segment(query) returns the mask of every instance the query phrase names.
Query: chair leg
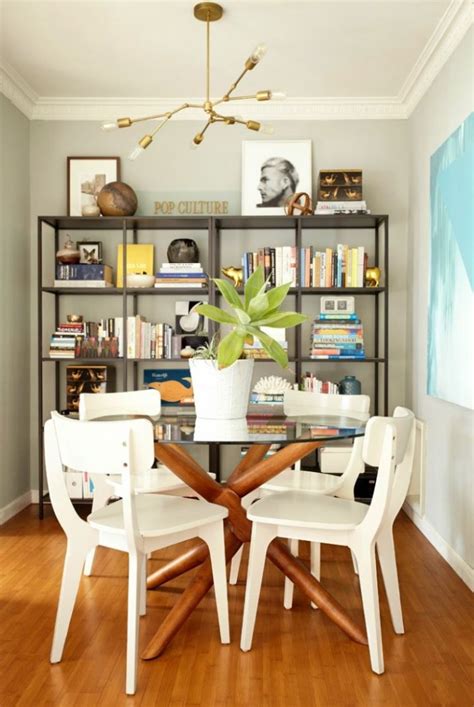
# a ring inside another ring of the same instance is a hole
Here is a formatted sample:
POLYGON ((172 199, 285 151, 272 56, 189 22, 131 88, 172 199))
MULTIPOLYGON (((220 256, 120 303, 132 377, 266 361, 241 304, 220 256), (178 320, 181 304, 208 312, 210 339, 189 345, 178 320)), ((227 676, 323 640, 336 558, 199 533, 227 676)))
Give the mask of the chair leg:
POLYGON ((229 578, 229 585, 235 585, 237 584, 239 572, 243 554, 243 544, 233 557, 231 561, 230 573, 229 578))
MULTIPOLYGON (((107 478, 105 475, 97 474, 92 475, 92 480, 94 484, 94 492, 92 504, 92 513, 104 507, 106 504, 112 493, 110 485, 107 482, 107 478)), ((84 576, 92 576, 93 566, 95 555, 96 547, 92 547, 89 551, 86 558, 84 566, 84 576)))
POLYGON ((251 648, 258 604, 264 568, 267 550, 270 543, 276 536, 275 527, 261 523, 253 522, 246 587, 244 608, 240 646, 242 651, 247 651, 251 648))
MULTIPOLYGON (((320 543, 315 542, 311 542, 310 545, 311 569, 311 573, 319 582, 320 576, 320 557, 321 549, 320 543)), ((311 607, 314 609, 318 609, 318 606, 313 602, 311 602, 311 607)))
POLYGON ((211 563, 217 612, 220 632, 221 643, 226 644, 230 643, 229 617, 228 606, 226 562, 223 523, 224 522, 220 521, 200 529, 200 536, 208 545, 211 563))
POLYGON ((361 548, 353 548, 356 555, 359 572, 359 578, 369 649, 371 666, 373 671, 378 674, 382 674, 384 670, 383 650, 381 632, 381 628, 376 566, 375 550, 375 546, 365 547, 361 548))
MULTIPOLYGON (((293 604, 294 586, 293 582, 285 576, 284 585, 284 609, 291 609, 293 604)), ((290 552, 296 557, 298 557, 299 547, 299 541, 296 539, 291 539, 288 541, 290 552)))
POLYGON ((405 633, 401 603, 395 551, 392 528, 380 532, 377 538, 376 545, 383 578, 393 626, 395 633, 400 634, 405 633))
POLYGON ((140 589, 141 582, 142 558, 140 553, 131 552, 129 556, 128 597, 127 632, 126 671, 126 694, 132 695, 136 693, 137 681, 138 653, 139 627, 140 589))
POLYGON ((76 599, 85 560, 86 554, 90 547, 76 544, 68 543, 64 564, 60 593, 57 610, 50 660, 51 663, 57 663, 61 661, 70 622, 76 599))
POLYGON ((139 616, 146 616, 147 589, 147 561, 148 557, 147 554, 141 554, 139 560, 140 558, 141 567, 139 567, 140 585, 140 599, 139 616))

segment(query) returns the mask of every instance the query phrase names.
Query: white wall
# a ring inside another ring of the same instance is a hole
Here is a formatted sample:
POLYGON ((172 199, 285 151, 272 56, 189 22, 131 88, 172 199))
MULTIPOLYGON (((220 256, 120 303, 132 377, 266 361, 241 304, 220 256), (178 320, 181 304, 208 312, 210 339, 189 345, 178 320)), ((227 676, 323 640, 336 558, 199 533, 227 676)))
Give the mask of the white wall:
POLYGON ((30 128, 28 119, 14 107, 8 99, 0 95, 1 154, 0 169, 0 409, 0 523, 27 503, 29 496, 30 367, 30 291, 29 180, 30 128), (19 505, 14 503, 26 494, 19 505))
MULTIPOLYGON (((430 240, 430 195, 429 191, 430 157, 473 109, 473 31, 470 30, 431 87, 409 120, 410 132, 410 227, 408 243, 410 268, 408 301, 409 321, 408 343, 409 347, 407 383, 408 387, 408 401, 418 417, 426 422, 427 438, 427 450, 424 497, 425 501, 425 521, 445 545, 461 572, 474 565, 473 500, 473 413, 469 410, 429 396, 426 392, 427 370, 427 338, 430 240)), ((465 376, 472 376, 472 362, 467 362, 465 376)), ((472 315, 466 314, 466 326, 472 326, 472 315)), ((473 208, 473 204, 466 204, 466 208, 473 208)))
MULTIPOLYGON (((201 125, 191 122, 171 122, 138 161, 130 162, 126 157, 145 129, 141 127, 106 134, 101 131, 98 124, 87 122, 36 122, 31 125, 31 159, 32 199, 31 208, 32 254, 36 246, 36 219, 38 215, 64 214, 66 210, 66 157, 77 155, 117 155, 121 156, 122 180, 128 183, 140 194, 153 192, 157 200, 179 195, 184 199, 201 198, 229 199, 240 213, 241 171, 241 141, 255 136, 236 128, 217 126, 209 132, 203 145, 196 151, 190 149, 191 139, 201 125)), ((373 213, 386 213, 390 215, 391 355, 389 407, 405 402, 405 327, 399 324, 405 321, 407 277, 406 266, 408 202, 408 126, 406 121, 331 121, 325 122, 277 122, 275 139, 311 139, 313 147, 313 183, 315 188, 319 169, 338 167, 362 168, 364 172, 364 194, 373 213)), ((32 415, 32 487, 37 489, 36 416, 36 391, 33 387, 31 393, 32 415)), ((232 252, 232 258, 237 258, 245 248, 236 242, 227 246, 232 252)), ((314 315, 317 305, 316 298, 308 298, 308 313, 314 315)), ((31 328, 33 340, 36 332, 36 311, 33 306, 31 328)), ((356 369, 368 378, 373 374, 370 365, 356 369)), ((260 375, 279 373, 261 364, 260 375)), ((342 368, 331 370, 333 380, 340 380, 342 368)), ((32 351, 32 376, 36 378, 36 357, 32 351)), ((34 289, 36 280, 36 270, 32 263, 31 276, 34 289)), ((171 234, 162 234, 168 244, 171 234)), ((304 335, 309 340, 309 329, 304 335)))

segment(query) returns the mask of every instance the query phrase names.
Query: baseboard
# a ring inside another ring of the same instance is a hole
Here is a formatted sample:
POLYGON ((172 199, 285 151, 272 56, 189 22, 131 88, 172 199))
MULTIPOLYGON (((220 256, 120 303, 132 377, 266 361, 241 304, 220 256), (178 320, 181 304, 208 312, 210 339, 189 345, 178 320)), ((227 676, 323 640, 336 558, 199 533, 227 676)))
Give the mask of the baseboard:
POLYGON ((27 492, 10 503, 2 508, 0 508, 0 525, 2 525, 24 509, 25 508, 35 502, 32 500, 32 491, 27 491, 27 492))
POLYGON ((472 592, 474 592, 474 569, 469 566, 466 562, 439 534, 424 517, 420 516, 406 501, 403 506, 403 510, 414 524, 456 573, 472 592))

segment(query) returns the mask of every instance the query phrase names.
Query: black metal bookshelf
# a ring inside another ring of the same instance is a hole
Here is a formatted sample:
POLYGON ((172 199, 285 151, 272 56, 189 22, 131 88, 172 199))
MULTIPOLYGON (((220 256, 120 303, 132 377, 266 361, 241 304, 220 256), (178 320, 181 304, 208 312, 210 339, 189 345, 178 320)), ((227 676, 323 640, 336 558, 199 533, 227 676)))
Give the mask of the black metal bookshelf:
MULTIPOLYGON (((210 277, 220 276, 222 244, 227 232, 238 230, 284 230, 292 232, 292 242, 299 254, 305 232, 311 230, 325 230, 342 231, 359 230, 372 231, 374 239, 374 261, 383 271, 384 283, 382 287, 364 288, 317 288, 297 286, 290 289, 296 311, 302 311, 303 298, 320 295, 339 294, 371 297, 374 303, 374 325, 373 356, 362 359, 322 360, 303 355, 302 331, 300 326, 295 332, 294 353, 289 359, 294 366, 296 381, 301 379, 303 363, 324 364, 330 363, 350 367, 355 363, 373 366, 374 393, 373 400, 374 413, 388 414, 388 374, 389 362, 388 339, 389 303, 389 215, 350 215, 274 216, 170 217, 100 217, 38 216, 37 282, 38 361, 39 515, 43 518, 44 506, 48 499, 44 492, 43 446, 44 404, 44 365, 53 364, 55 373, 55 407, 60 408, 60 364, 108 363, 120 365, 123 390, 138 388, 138 363, 149 362, 164 364, 186 363, 184 359, 145 359, 113 358, 53 359, 43 353, 43 327, 44 297, 53 297, 55 325, 59 324, 59 302, 61 296, 113 296, 122 298, 122 312, 124 323, 129 314, 138 314, 138 297, 148 296, 205 295, 210 304, 219 305, 220 293, 211 280, 206 288, 176 288, 150 289, 128 288, 124 279, 124 288, 85 288, 53 287, 43 282, 44 249, 46 240, 53 238, 54 253, 59 249, 59 234, 63 231, 98 231, 121 232, 123 246, 123 272, 126 273, 126 245, 138 242, 139 231, 207 231, 208 273, 210 277), (128 363, 132 364, 132 376, 129 375, 128 363), (130 300, 132 311, 128 312, 130 300)), ((209 465, 219 473, 219 445, 209 445, 209 465)), ((123 328, 123 350, 127 352, 127 327, 123 328)), ((209 334, 214 333, 217 325, 209 320, 209 334)), ((299 282, 299 258, 297 258, 297 282, 299 282)), ((273 363, 264 359, 257 359, 256 363, 273 363)))

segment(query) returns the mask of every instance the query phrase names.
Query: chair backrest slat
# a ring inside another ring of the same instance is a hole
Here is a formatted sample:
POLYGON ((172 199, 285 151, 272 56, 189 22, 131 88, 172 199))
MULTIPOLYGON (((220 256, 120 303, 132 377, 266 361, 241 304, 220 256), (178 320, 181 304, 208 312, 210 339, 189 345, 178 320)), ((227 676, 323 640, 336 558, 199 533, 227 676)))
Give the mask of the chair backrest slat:
POLYGON ((362 453, 365 464, 378 467, 377 477, 373 497, 368 511, 364 520, 361 525, 370 532, 375 534, 383 523, 392 523, 404 500, 409 485, 413 462, 412 446, 414 445, 415 417, 409 409, 398 407, 395 411, 393 417, 372 417, 367 424, 362 453))
POLYGON ((133 433, 133 443, 131 452, 133 469, 140 471, 150 468, 153 464, 154 458, 153 425, 149 420, 143 419, 118 421, 86 422, 68 418, 53 411, 52 415, 58 435, 58 441, 61 459, 63 465, 75 470, 96 474, 123 474, 123 450, 117 441, 125 442, 131 429, 133 433))
POLYGON ((125 414, 136 414, 154 417, 160 414, 161 408, 161 396, 158 390, 151 389, 146 390, 121 392, 117 393, 100 393, 96 394, 84 393, 80 395, 79 410, 79 420, 92 420, 110 415, 125 414))

